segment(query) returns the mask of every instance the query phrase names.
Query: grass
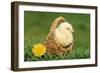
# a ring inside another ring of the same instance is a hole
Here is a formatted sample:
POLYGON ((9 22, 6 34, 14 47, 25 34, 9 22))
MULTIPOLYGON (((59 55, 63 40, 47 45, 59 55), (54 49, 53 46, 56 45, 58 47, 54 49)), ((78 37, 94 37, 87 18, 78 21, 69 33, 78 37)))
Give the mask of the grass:
POLYGON ((25 23, 24 28, 24 60, 27 61, 38 61, 51 60, 55 60, 70 59, 83 59, 90 58, 90 15, 88 14, 82 14, 66 13, 57 13, 41 12, 37 12, 25 11, 24 16, 25 14, 24 19, 25 23), (56 18, 60 16, 62 16, 70 23, 71 23, 75 31, 73 35, 74 35, 74 46, 73 50, 69 53, 65 53, 64 55, 60 56, 46 54, 40 57, 35 57, 32 53, 32 47, 34 44, 41 43, 45 40, 45 38, 48 33, 51 26, 52 21, 56 18))
MULTIPOLYGON (((25 44, 25 56, 24 60, 27 61, 38 61, 51 60, 57 60, 70 59, 83 59, 91 57, 90 56, 90 49, 86 48, 81 48, 83 47, 79 48, 74 48, 70 53, 66 53, 63 55, 62 56, 58 56, 54 55, 46 54, 40 57, 35 57, 32 53, 32 48, 33 44, 38 43, 38 41, 34 41, 33 39, 29 41, 26 41, 25 44)), ((40 40, 38 38, 35 39, 40 40)))

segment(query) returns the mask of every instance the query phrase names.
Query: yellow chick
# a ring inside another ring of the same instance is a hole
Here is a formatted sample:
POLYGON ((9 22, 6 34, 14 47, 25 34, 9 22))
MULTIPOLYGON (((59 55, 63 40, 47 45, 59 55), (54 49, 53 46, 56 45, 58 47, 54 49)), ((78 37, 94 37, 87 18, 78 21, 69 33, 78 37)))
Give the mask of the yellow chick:
POLYGON ((72 32, 74 32, 74 31, 71 24, 67 22, 64 22, 60 24, 59 25, 56 29, 55 34, 55 39, 61 46, 65 47, 69 45, 69 44, 73 42, 73 36, 72 32))

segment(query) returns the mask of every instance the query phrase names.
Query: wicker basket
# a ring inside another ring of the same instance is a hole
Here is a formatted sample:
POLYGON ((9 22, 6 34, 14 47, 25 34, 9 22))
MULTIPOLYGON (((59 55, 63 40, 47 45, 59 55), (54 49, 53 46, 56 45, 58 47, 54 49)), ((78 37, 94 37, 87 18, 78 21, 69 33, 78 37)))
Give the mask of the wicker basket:
POLYGON ((55 31, 58 25, 66 21, 65 20, 61 15, 60 17, 59 17, 53 21, 52 25, 51 26, 50 31, 45 40, 44 43, 47 49, 46 52, 50 54, 57 55, 61 55, 68 51, 69 50, 71 50, 73 45, 73 43, 69 45, 67 45, 69 46, 65 48, 63 47, 57 42, 56 41, 54 38, 55 36, 55 31))

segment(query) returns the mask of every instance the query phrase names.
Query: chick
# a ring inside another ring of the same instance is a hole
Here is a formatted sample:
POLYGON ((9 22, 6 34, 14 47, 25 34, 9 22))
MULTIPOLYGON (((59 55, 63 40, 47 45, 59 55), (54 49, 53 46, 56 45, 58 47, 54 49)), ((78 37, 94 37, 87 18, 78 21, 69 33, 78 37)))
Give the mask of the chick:
POLYGON ((56 29, 55 32, 55 38, 56 42, 58 42, 62 47, 66 47, 67 46, 71 43, 73 42, 73 36, 72 32, 74 32, 73 28, 72 28, 71 24, 66 21, 67 22, 64 22, 60 24, 59 25, 56 29))
POLYGON ((54 20, 51 26, 50 32, 48 34, 44 42, 45 45, 47 49, 46 52, 50 54, 59 55, 63 55, 64 53, 69 51, 72 50, 73 44, 73 37, 72 32, 74 31, 71 25, 70 23, 69 25, 68 21, 67 23, 63 17, 58 17, 58 18, 54 20))

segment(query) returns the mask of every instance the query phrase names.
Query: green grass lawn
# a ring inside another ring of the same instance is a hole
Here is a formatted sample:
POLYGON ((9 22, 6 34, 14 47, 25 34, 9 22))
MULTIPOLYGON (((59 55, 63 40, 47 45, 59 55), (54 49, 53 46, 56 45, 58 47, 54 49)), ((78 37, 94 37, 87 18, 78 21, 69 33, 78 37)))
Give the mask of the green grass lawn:
POLYGON ((66 13, 57 13, 43 12, 39 12, 25 11, 24 14, 24 24, 25 22, 24 27, 24 60, 27 61, 38 61, 51 60, 55 60, 70 59, 81 59, 90 58, 90 15, 88 14, 82 14, 66 13), (55 19, 60 16, 62 16, 70 23, 71 23, 75 31, 73 35, 74 35, 74 45, 73 50, 69 53, 65 53, 65 54, 61 56, 51 55, 46 54, 40 57, 35 57, 32 53, 32 49, 33 45, 39 43, 43 43, 43 40, 44 42, 46 36, 48 33, 51 26, 51 24, 53 21, 55 19))

